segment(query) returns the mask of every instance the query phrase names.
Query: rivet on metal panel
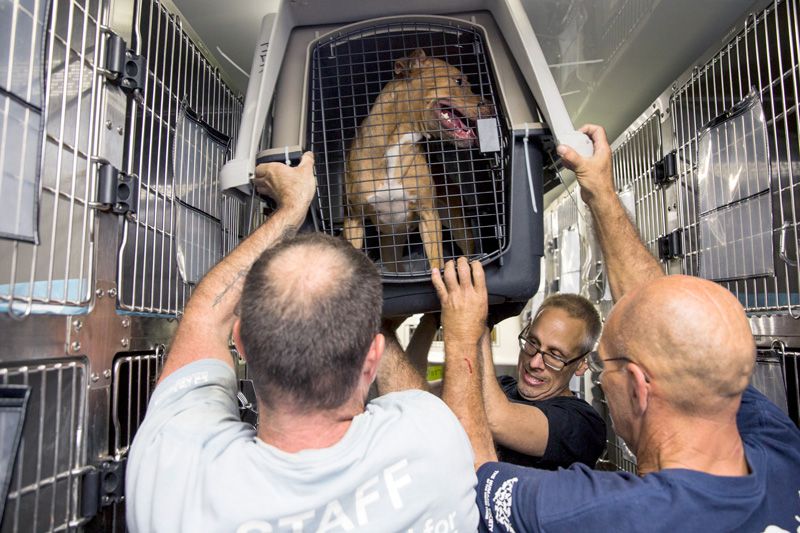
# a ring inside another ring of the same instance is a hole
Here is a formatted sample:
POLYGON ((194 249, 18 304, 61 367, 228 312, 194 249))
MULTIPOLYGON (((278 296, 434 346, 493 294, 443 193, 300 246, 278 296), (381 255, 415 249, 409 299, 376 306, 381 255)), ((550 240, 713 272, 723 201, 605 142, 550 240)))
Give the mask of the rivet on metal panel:
POLYGON ((81 346, 80 342, 76 341, 73 341, 70 346, 72 351, 75 352, 79 351, 81 347, 81 346))
POLYGON ((72 325, 75 330, 78 331, 82 328, 82 321, 79 319, 75 319, 72 321, 72 325))
POLYGON ((117 132, 121 137, 124 133, 124 130, 121 126, 117 128, 117 132))
POLYGON ((107 120, 105 124, 106 128, 110 130, 112 129, 113 125, 112 121, 111 120, 107 120))
POLYGON ((123 317, 125 318, 122 318, 121 324, 123 328, 128 328, 130 325, 130 319, 127 317, 123 317))
POLYGON ((125 347, 126 349, 129 345, 129 339, 127 338, 122 338, 120 342, 121 346, 125 347))
POLYGON ((110 369, 106 369, 103 373, 103 377, 108 380, 111 376, 111 371, 110 369))
POLYGON ((117 292, 115 288, 110 288, 108 291, 108 296, 111 298, 115 298, 117 294, 117 292))
POLYGON ((99 379, 99 377, 97 373, 92 373, 91 376, 91 381, 93 382, 97 382, 99 379))
POLYGON ((97 298, 103 298, 105 294, 105 292, 103 289, 99 289, 99 287, 95 292, 97 298))

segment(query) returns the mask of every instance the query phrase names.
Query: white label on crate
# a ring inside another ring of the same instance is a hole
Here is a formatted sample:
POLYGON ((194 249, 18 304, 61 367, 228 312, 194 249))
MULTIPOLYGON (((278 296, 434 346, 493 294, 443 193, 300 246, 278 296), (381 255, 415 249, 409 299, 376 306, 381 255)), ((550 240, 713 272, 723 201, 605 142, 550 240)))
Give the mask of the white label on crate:
POLYGON ((498 124, 496 118, 487 118, 483 119, 478 119, 477 124, 478 136, 480 144, 480 151, 484 153, 500 151, 500 142, 498 128, 498 124))

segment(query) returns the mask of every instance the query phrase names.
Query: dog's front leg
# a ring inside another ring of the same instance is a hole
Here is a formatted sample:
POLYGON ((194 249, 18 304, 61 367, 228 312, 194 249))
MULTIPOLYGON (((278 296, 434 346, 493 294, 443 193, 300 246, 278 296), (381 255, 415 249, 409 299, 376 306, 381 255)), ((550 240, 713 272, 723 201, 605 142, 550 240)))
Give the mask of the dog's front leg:
POLYGON ((363 216, 363 212, 360 216, 352 216, 352 214, 345 219, 344 223, 343 234, 344 238, 348 241, 358 250, 362 250, 365 228, 364 230, 363 216))
POLYGON ((431 269, 441 269, 443 256, 442 237, 442 227, 440 219, 435 208, 432 207, 419 210, 420 223, 419 228, 425 251, 430 264, 431 269))

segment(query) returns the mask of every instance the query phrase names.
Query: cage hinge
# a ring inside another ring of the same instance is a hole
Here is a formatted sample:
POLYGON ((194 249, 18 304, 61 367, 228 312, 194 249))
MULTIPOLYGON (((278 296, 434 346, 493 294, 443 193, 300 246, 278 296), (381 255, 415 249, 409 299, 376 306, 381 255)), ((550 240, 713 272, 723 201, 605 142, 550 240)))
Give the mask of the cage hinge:
POLYGON ((101 162, 98 171, 98 182, 96 204, 108 209, 117 214, 124 215, 136 212, 139 187, 137 175, 124 173, 108 162, 101 162))
POLYGON ((81 479, 81 514, 84 519, 88 519, 97 515, 102 508, 115 503, 121 503, 124 499, 125 471, 127 459, 123 458, 119 460, 109 460, 91 468, 84 473, 81 479))
POLYGON ((683 256, 682 235, 682 229, 677 229, 677 230, 658 238, 658 244, 659 258, 663 261, 669 260, 681 257, 683 256))
POLYGON ((668 183, 674 180, 677 175, 677 162, 676 151, 673 150, 667 154, 660 160, 653 165, 653 181, 658 186, 668 183))
POLYGON ((117 85, 126 93, 140 92, 144 89, 146 69, 145 57, 136 54, 128 47, 124 39, 115 33, 109 32, 106 43, 106 57, 104 73, 111 82, 117 85))

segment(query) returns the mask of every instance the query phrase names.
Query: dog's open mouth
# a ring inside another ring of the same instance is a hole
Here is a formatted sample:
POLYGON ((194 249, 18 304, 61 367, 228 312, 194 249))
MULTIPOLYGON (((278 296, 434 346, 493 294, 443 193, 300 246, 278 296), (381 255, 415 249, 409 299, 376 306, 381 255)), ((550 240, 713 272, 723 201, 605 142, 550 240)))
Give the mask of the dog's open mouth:
POLYGON ((440 100, 438 103, 438 117, 441 124, 442 130, 456 140, 473 141, 477 138, 473 125, 473 121, 464 115, 461 111, 446 100, 440 100))

